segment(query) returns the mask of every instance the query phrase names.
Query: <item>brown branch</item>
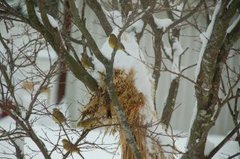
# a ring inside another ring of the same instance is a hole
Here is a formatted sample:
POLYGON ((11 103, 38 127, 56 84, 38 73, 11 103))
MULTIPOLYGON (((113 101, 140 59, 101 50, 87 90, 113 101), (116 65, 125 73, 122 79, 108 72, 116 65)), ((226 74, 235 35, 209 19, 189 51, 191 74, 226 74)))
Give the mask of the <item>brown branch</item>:
POLYGON ((133 6, 132 1, 126 0, 120 0, 119 2, 121 6, 121 10, 123 19, 126 19, 128 17, 129 13, 129 12, 133 10, 133 6))
POLYGON ((71 11, 73 18, 73 23, 77 26, 84 36, 86 38, 88 47, 91 49, 99 61, 101 61, 104 65, 108 65, 109 64, 109 60, 105 57, 102 54, 97 45, 95 41, 88 30, 84 24, 84 22, 80 17, 78 13, 78 10, 76 6, 74 1, 69 1, 69 6, 70 4, 71 11))
POLYGON ((240 152, 238 153, 237 153, 227 158, 228 159, 233 159, 238 156, 240 156, 240 152))
POLYGON ((162 50, 161 52, 162 45, 161 40, 163 35, 163 31, 160 29, 158 29, 158 28, 154 21, 153 16, 151 12, 153 11, 154 5, 153 7, 150 1, 141 0, 141 2, 143 6, 144 9, 148 8, 148 6, 151 6, 151 7, 146 13, 143 17, 143 19, 144 23, 149 24, 152 30, 153 30, 154 36, 154 56, 155 54, 154 62, 154 66, 152 75, 154 79, 154 95, 153 99, 154 103, 154 107, 155 111, 157 111, 156 104, 156 92, 158 87, 158 83, 160 78, 160 73, 162 57, 162 50))
POLYGON ((17 8, 18 7, 14 8, 11 6, 4 0, 5 1, 1 1, 0 6, 1 10, 0 11, 0 17, 4 19, 7 19, 17 21, 29 23, 29 21, 25 16, 18 12, 17 8))
MULTIPOLYGON (((49 156, 48 151, 44 144, 38 137, 34 131, 31 124, 30 125, 29 121, 22 118, 19 111, 17 109, 15 110, 11 109, 7 109, 7 110, 5 109, 9 115, 15 122, 16 120, 17 127, 21 127, 26 134, 28 136, 29 136, 39 149, 44 157, 46 159, 51 159, 50 154, 49 156)), ((17 105, 13 108, 18 108, 18 105, 17 105)))
MULTIPOLYGON (((65 95, 67 72, 66 63, 60 59, 62 57, 59 57, 60 61, 59 66, 59 79, 57 89, 58 89, 57 91, 56 104, 59 104, 63 99, 65 95)), ((64 40, 65 40, 65 43, 67 51, 69 52, 70 48, 71 45, 69 40, 68 37, 70 37, 72 25, 72 19, 69 8, 68 0, 64 0, 64 13, 63 26, 62 30, 63 34, 67 36, 64 40)))
POLYGON ((118 0, 112 0, 111 7, 112 5, 113 10, 119 10, 118 4, 118 0))
POLYGON ((229 141, 230 138, 238 131, 239 131, 240 125, 240 121, 231 132, 217 145, 209 154, 206 159, 211 159, 221 148, 225 145, 227 141, 229 141))
MULTIPOLYGON (((162 114, 161 121, 166 125, 166 129, 168 129, 170 122, 174 109, 178 92, 180 81, 180 76, 177 76, 176 78, 172 80, 170 86, 167 97, 166 103, 164 106, 162 114)), ((173 45, 175 41, 179 41, 180 29, 181 28, 174 28, 172 31, 172 36, 170 36, 170 33, 168 33, 169 37, 169 42, 172 49, 172 55, 173 57, 171 58, 164 52, 165 54, 172 64, 173 66, 174 57, 173 55, 176 54, 176 50, 173 49, 173 45)), ((173 21, 174 21, 174 18, 173 13, 170 9, 170 6, 168 1, 166 0, 164 0, 164 4, 167 9, 167 14, 169 18, 173 21)), ((184 53, 189 49, 187 47, 182 53, 179 58, 179 61, 177 61, 179 64, 179 68, 177 69, 181 70, 181 58, 184 53)))
MULTIPOLYGON (((113 108, 114 108, 116 114, 120 124, 126 136, 127 142, 129 145, 135 158, 136 159, 141 159, 142 157, 139 149, 138 149, 136 141, 134 136, 131 130, 130 126, 128 122, 122 106, 121 105, 117 96, 113 82, 113 67, 114 59, 117 49, 116 51, 116 47, 113 51, 111 59, 111 63, 109 65, 105 65, 106 71, 106 83, 109 95, 111 99, 113 108)), ((121 36, 121 32, 118 36, 119 37, 121 36)))
POLYGON ((165 106, 164 104, 164 108, 163 110, 161 119, 162 123, 166 125, 167 129, 168 127, 169 126, 173 111, 174 111, 174 108, 177 94, 179 86, 180 78, 180 76, 177 77, 171 81, 171 82, 168 95, 167 98, 165 106))
POLYGON ((198 64, 194 64, 190 65, 187 67, 183 69, 182 69, 180 73, 172 71, 173 70, 168 69, 165 63, 163 61, 163 64, 164 68, 160 71, 166 71, 172 74, 174 74, 181 77, 185 79, 191 83, 195 85, 197 83, 195 81, 184 75, 183 76, 183 72, 191 68, 196 66, 198 64))
POLYGON ((210 15, 208 7, 210 6, 207 5, 207 1, 205 0, 204 1, 204 10, 205 8, 206 19, 207 25, 209 25, 211 21, 210 19, 210 15))
POLYGON ((86 1, 89 7, 93 10, 95 14, 98 18, 101 25, 107 36, 111 34, 112 30, 112 28, 110 24, 107 19, 106 15, 105 15, 101 6, 98 2, 97 0, 88 0, 86 1))
MULTIPOLYGON (((46 27, 40 23, 37 16, 36 15, 32 1, 26 1, 29 17, 31 20, 29 24, 35 29, 39 31, 50 44, 56 52, 59 57, 64 57, 64 59, 70 69, 76 78, 85 83, 88 88, 92 91, 97 91, 98 89, 98 85, 95 79, 86 71, 84 67, 80 64, 70 55, 63 42, 62 37, 60 33, 57 29, 51 29, 52 32, 49 32, 47 28, 46 30, 46 27)), ((69 2, 73 2, 74 3, 75 2, 71 1, 69 2)))
MULTIPOLYGON (((209 39, 201 61, 200 69, 195 87, 195 92, 197 100, 197 114, 194 120, 191 131, 188 143, 188 150, 182 157, 182 159, 197 158, 204 158, 204 150, 208 132, 214 124, 220 112, 221 108, 219 100, 218 93, 220 86, 220 79, 223 67, 233 43, 229 45, 225 44, 229 44, 225 37, 226 37, 227 29, 229 25, 232 18, 235 14, 237 10, 237 6, 225 11, 226 4, 225 0, 221 5, 218 13, 214 22, 214 27, 212 31, 211 35, 209 39)), ((240 2, 236 0, 231 3, 237 2, 240 4, 240 2)))
MULTIPOLYGON (((24 138, 19 137, 15 139, 11 137, 8 133, 9 132, 5 132, 8 134, 8 138, 13 145, 15 149, 16 154, 15 154, 17 158, 18 159, 24 159, 24 154, 23 149, 24 143, 21 144, 23 145, 18 145, 17 141, 15 140, 20 140, 24 138)), ((22 142, 24 142, 23 140, 22 142)))
POLYGON ((163 0, 164 6, 167 10, 166 10, 168 17, 172 20, 174 20, 174 18, 171 8, 169 4, 169 0, 163 0))
MULTIPOLYGON (((239 110, 237 109, 238 105, 238 100, 240 96, 240 88, 237 88, 236 94, 235 97, 229 97, 230 92, 229 94, 228 92, 227 94, 226 89, 224 85, 222 77, 221 79, 222 91, 225 96, 227 96, 227 98, 224 103, 227 103, 228 109, 232 117, 233 122, 235 126, 238 124, 238 120, 239 110), (234 111, 231 106, 230 101, 233 98, 235 98, 234 105, 234 111)), ((229 84, 230 86, 229 90, 234 90, 232 89, 236 87, 234 86, 238 86, 236 85, 239 81, 238 79, 232 86, 229 80, 229 84)), ((240 139, 240 132, 237 132, 237 137, 235 138, 240 139)), ((238 140, 238 143, 240 147, 240 140, 238 140)), ((224 105, 223 102, 222 105, 224 105)))
POLYGON ((55 32, 53 31, 58 29, 56 28, 54 28, 51 24, 49 20, 46 8, 46 0, 38 0, 39 8, 41 14, 40 14, 42 21, 44 25, 50 32, 55 32))
POLYGON ((204 0, 200 0, 200 1, 193 10, 190 11, 192 12, 190 12, 186 15, 175 21, 171 24, 165 29, 164 33, 168 32, 168 31, 176 26, 182 22, 186 20, 192 16, 192 15, 196 13, 199 8, 201 7, 204 2, 204 0))
MULTIPOLYGON (((88 134, 91 130, 90 129, 87 129, 83 130, 83 131, 81 135, 78 139, 74 144, 74 145, 78 145, 88 134)), ((67 152, 63 155, 63 159, 66 159, 70 154, 69 150, 68 152, 67 152)))

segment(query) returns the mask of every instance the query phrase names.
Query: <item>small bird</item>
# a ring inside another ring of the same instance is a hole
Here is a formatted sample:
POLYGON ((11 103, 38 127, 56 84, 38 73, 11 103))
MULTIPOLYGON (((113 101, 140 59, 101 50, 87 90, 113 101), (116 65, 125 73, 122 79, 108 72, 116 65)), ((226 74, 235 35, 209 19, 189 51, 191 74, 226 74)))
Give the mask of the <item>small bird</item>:
POLYGON ((49 95, 50 89, 50 88, 46 86, 45 86, 41 88, 40 92, 43 93, 48 93, 49 95))
POLYGON ((62 112, 58 109, 56 108, 54 108, 52 113, 52 117, 54 121, 58 124, 62 124, 62 123, 66 122, 66 119, 62 112))
POLYGON ((110 34, 108 41, 109 44, 112 49, 113 49, 124 51, 127 55, 131 55, 127 52, 126 52, 124 45, 120 42, 119 43, 117 38, 114 34, 110 34))
POLYGON ((94 64, 93 66, 92 59, 85 53, 82 54, 81 62, 84 67, 88 69, 89 68, 95 69, 94 68, 94 64))
POLYGON ((26 81, 24 81, 21 85, 22 88, 28 91, 33 91, 34 87, 35 83, 34 85, 34 82, 26 81))
POLYGON ((79 151, 81 150, 76 146, 78 145, 75 145, 68 140, 66 139, 62 139, 63 147, 65 150, 71 153, 81 153, 79 151))
POLYGON ((82 127, 88 129, 90 129, 96 126, 97 126, 98 122, 97 118, 88 118, 90 119, 80 120, 77 125, 78 127, 82 127))

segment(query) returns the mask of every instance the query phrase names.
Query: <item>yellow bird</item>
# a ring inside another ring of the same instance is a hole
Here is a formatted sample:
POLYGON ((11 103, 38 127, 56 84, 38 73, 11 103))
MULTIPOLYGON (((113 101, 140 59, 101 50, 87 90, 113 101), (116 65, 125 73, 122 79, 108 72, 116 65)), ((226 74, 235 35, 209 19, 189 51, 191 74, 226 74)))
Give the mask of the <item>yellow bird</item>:
POLYGON ((98 122, 97 118, 88 118, 90 119, 80 120, 77 125, 78 127, 82 127, 88 129, 90 129, 96 126, 97 126, 98 122))
POLYGON ((128 55, 131 55, 127 52, 126 52, 124 45, 120 42, 119 43, 117 38, 114 34, 110 34, 108 41, 109 45, 112 49, 115 49, 123 51, 128 55))
POLYGON ((56 108, 54 108, 52 113, 52 117, 54 121, 58 124, 62 124, 62 123, 66 122, 66 119, 62 112, 58 109, 56 108))
POLYGON ((49 95, 50 89, 50 88, 46 86, 44 87, 42 87, 40 91, 42 93, 48 93, 49 95))
POLYGON ((65 150, 71 153, 81 153, 79 151, 81 150, 76 146, 78 145, 75 145, 68 140, 66 139, 62 139, 63 147, 65 150))

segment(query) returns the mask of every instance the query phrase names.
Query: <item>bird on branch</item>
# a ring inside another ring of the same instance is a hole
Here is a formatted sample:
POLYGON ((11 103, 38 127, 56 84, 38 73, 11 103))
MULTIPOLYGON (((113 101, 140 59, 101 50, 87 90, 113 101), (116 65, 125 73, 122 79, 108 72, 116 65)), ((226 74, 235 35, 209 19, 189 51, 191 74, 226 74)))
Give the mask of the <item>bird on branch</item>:
POLYGON ((66 118, 60 110, 56 108, 54 108, 52 113, 52 117, 54 121, 58 124, 64 124, 62 123, 66 122, 66 118))
POLYGON ((62 139, 63 147, 67 152, 74 153, 79 153, 80 155, 80 150, 77 145, 74 145, 73 143, 66 139, 62 139))
POLYGON ((111 34, 110 35, 108 40, 109 46, 113 49, 120 50, 124 52, 129 56, 131 55, 125 50, 125 49, 124 45, 120 42, 116 36, 117 35, 111 34))

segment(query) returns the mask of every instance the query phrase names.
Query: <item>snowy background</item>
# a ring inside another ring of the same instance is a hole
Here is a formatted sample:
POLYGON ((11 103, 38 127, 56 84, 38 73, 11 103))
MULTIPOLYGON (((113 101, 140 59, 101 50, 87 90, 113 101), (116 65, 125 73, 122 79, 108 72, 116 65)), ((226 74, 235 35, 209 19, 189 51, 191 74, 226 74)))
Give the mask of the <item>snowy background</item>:
MULTIPOLYGON (((120 51, 116 54, 114 66, 118 68, 133 68, 137 71, 136 76, 136 85, 140 90, 148 95, 151 87, 149 82, 151 81, 151 70, 146 67, 140 60, 146 59, 147 63, 151 64, 154 60, 149 56, 144 55, 143 50, 147 50, 151 55, 152 44, 152 40, 149 34, 146 33, 145 39, 141 41, 141 47, 138 46, 132 30, 138 31, 142 26, 142 21, 138 21, 123 34, 121 40, 130 56, 127 55, 120 51)), ((189 127, 191 121, 189 119, 193 113, 193 109, 195 105, 194 88, 192 84, 182 79, 177 100, 177 105, 181 104, 175 111, 172 119, 171 124, 174 129, 174 133, 182 135, 176 141, 176 146, 179 150, 184 151, 187 139, 186 137, 189 127)), ((73 120, 77 120, 79 117, 81 107, 88 102, 88 92, 84 85, 80 82, 69 72, 67 79, 67 84, 66 97, 63 105, 59 106, 66 115, 73 120)), ((120 158, 120 154, 118 142, 118 136, 107 135, 103 137, 102 130, 97 128, 88 135, 86 141, 90 142, 99 143, 111 150, 111 153, 97 148, 89 152, 87 148, 79 149, 85 158, 106 158, 104 159, 120 158)), ((182 44, 176 42, 174 48, 178 50, 175 59, 176 60, 175 65, 169 66, 174 72, 180 72, 177 60, 179 56, 187 46, 191 50, 187 55, 183 57, 182 67, 197 63, 198 59, 201 55, 199 52, 202 48, 199 44, 199 37, 196 32, 197 37, 181 37, 181 41, 186 42, 182 44)), ((223 139, 226 134, 233 128, 232 120, 226 107, 221 112, 220 117, 209 135, 208 142, 206 150, 206 154, 223 139)), ((99 24, 90 8, 86 10, 88 18, 87 24, 98 44, 102 48, 101 50, 106 57, 110 57, 112 50, 107 43, 108 38, 103 36, 101 28, 97 25, 91 25, 94 24, 99 24)), ((33 127, 34 130, 39 136, 51 138, 53 143, 62 145, 61 143, 57 143, 59 135, 57 131, 51 131, 56 130, 60 128, 48 117, 42 117, 37 121, 33 127)), ((239 152, 239 147, 237 141, 228 141, 226 145, 214 156, 214 159, 222 159, 239 152)), ((40 101, 47 102, 51 110, 55 101, 56 79, 53 79, 49 95, 42 93, 39 98, 40 101)), ((44 51, 38 54, 37 62, 40 68, 44 70, 49 68, 49 54, 52 60, 56 59, 56 56, 51 50, 47 57, 44 51)), ((31 155, 35 158, 43 158, 36 151, 34 154, 30 148, 37 151, 36 147, 28 138, 24 138, 23 144, 24 146, 24 153, 32 153, 31 155)), ((170 82, 175 76, 168 73, 162 73, 162 77, 160 80, 159 90, 168 90, 170 82)), ((14 158, 12 155, 6 157, 6 154, 13 152, 14 148, 6 141, 0 141, 0 157, 5 158, 5 157, 14 158)), ((8 117, 0 119, 0 126, 8 130, 14 129, 14 122, 8 117)), ((21 89, 19 92, 15 92, 19 95, 19 100, 25 104, 26 106, 31 100, 30 94, 21 89)), ((158 109, 159 115, 161 113, 167 93, 158 91, 157 104, 159 105, 158 109)), ((165 19, 160 16, 154 19, 160 28, 165 28, 173 22, 169 19, 165 19)), ((185 75, 193 79, 195 78, 195 69, 184 72, 185 75)), ((195 34, 193 29, 188 28, 183 30, 182 34, 191 35, 195 34)), ((232 66, 238 66, 240 59, 232 59, 232 66)), ((94 61, 97 69, 102 70, 103 66, 97 61, 94 61)), ((59 152, 55 151, 52 155, 53 159, 60 157, 59 152)), ((6 35, 3 24, 0 24, 1 34, 6 35)), ((21 28, 14 28, 11 34, 22 31, 21 28)), ((109 12, 110 15, 119 17, 117 12, 109 12)), ((121 26, 121 19, 115 18, 117 24, 121 26)), ((20 45, 23 43, 23 38, 16 42, 20 45)), ((52 149, 52 145, 46 142, 47 147, 52 149)), ((21 72, 16 79, 22 79, 21 72)), ((71 157, 74 158, 79 158, 78 154, 71 157)), ((56 22, 52 21, 52 25, 57 26, 56 22)), ((114 29, 114 34, 118 34, 117 29, 114 29)), ((72 135, 71 138, 76 140, 76 136, 72 135)), ((77 34, 73 35, 77 37, 81 35, 76 33, 77 34)), ((148 104, 152 106, 150 99, 148 104)), ((79 48, 79 52, 81 52, 81 48, 79 48)), ((39 109, 41 109, 41 105, 39 105, 39 109)))

